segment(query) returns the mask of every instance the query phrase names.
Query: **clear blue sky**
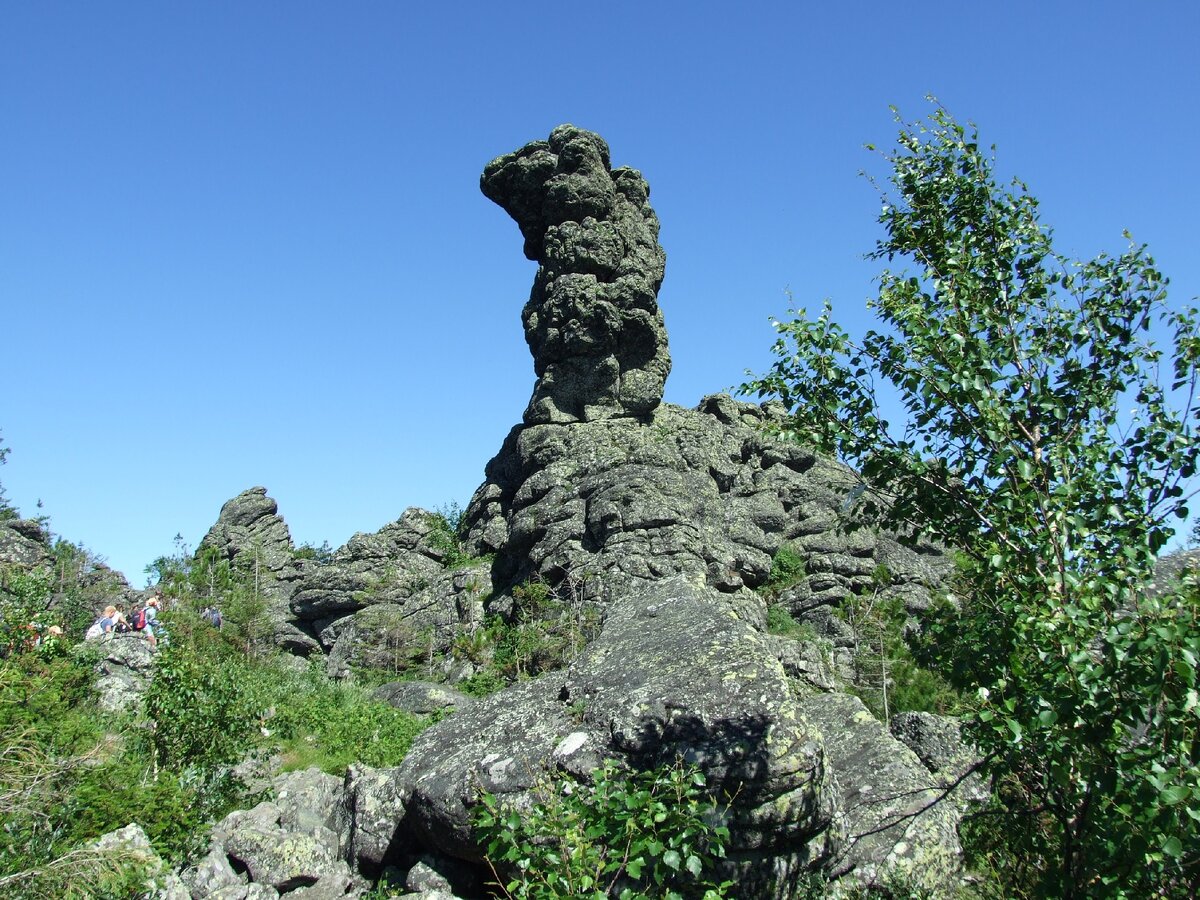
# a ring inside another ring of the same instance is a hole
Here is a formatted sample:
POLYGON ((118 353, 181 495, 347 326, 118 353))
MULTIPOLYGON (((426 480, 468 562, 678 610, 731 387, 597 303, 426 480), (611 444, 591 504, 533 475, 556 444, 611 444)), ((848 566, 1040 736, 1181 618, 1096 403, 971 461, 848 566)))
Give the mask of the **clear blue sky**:
POLYGON ((999 147, 1001 170, 1026 179, 1065 250, 1083 256, 1122 248, 1122 228, 1150 244, 1179 301, 1200 293, 1197 235, 1200 116, 1200 3, 1188 2, 637 3, 161 2, 38 2, 0 6, 0 436, 12 451, 0 481, 24 514, 48 513, 54 532, 89 547, 142 586, 144 564, 170 550, 176 532, 194 547, 230 496, 260 483, 276 498, 297 542, 342 544, 354 531, 374 531, 410 507, 467 501, 509 428, 519 421, 535 378, 518 317, 534 274, 515 225, 477 191, 483 165, 567 121, 600 132, 611 144, 614 164, 639 167, 650 183, 669 263, 661 296, 674 364, 666 400, 689 406, 769 365, 770 316, 787 312, 786 288, 810 306, 828 295, 853 330, 863 324, 875 266, 862 258, 876 239, 877 196, 857 172, 873 163, 862 144, 893 138, 889 103, 915 119, 930 92, 999 147))

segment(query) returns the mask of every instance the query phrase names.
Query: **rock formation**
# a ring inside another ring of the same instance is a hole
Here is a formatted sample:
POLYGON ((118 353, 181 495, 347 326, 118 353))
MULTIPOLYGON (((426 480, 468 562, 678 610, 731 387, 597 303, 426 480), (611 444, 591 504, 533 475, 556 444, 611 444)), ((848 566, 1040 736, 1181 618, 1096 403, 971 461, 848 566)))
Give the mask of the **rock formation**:
POLYGON ((275 643, 282 648, 299 655, 307 655, 318 647, 317 641, 303 630, 291 614, 288 600, 305 571, 307 561, 296 558, 288 526, 279 515, 277 505, 263 487, 253 487, 231 499, 222 506, 217 521, 201 541, 197 549, 197 557, 209 550, 253 578, 254 590, 264 600, 275 643))
MULTIPOLYGON (((340 787, 316 783, 302 828, 290 821, 279 798, 217 827, 208 866, 216 884, 243 870, 272 891, 327 884, 335 894, 392 871, 412 890, 481 898, 491 877, 470 822, 483 790, 520 809, 536 801, 539 781, 558 773, 585 780, 606 759, 636 769, 687 759, 728 802, 729 852, 718 877, 735 881, 734 896, 779 900, 803 895, 810 874, 840 880, 848 889, 901 877, 936 896, 952 892, 960 868, 956 802, 934 803, 963 770, 964 750, 944 751, 954 727, 935 718, 908 719, 894 734, 841 686, 854 636, 836 608, 870 593, 915 614, 925 608, 946 564, 935 548, 911 548, 870 528, 851 529, 858 480, 846 467, 769 433, 782 411, 712 395, 692 411, 660 403, 670 360, 656 296, 665 264, 645 181, 632 169, 611 170, 607 144, 590 132, 563 125, 549 137, 490 163, 482 176, 482 191, 512 214, 539 269, 523 318, 538 380, 522 424, 511 431, 464 515, 466 549, 478 558, 464 568, 449 569, 429 514, 415 509, 373 535, 356 535, 326 563, 286 575, 289 623, 311 638, 336 676, 363 664, 453 685, 473 674, 471 646, 491 630, 538 614, 531 586, 596 623, 580 653, 562 666, 468 703, 429 684, 388 685, 379 695, 412 709, 455 709, 418 737, 402 765, 390 770, 353 766, 340 787), (785 545, 804 560, 803 568, 772 599, 823 637, 805 642, 767 633, 763 587, 785 545), (273 848, 282 842, 304 863, 288 868, 273 848)), ((254 529, 284 545, 266 494, 242 497, 205 544, 243 548, 254 529)))
POLYGON ((660 403, 670 364, 666 334, 656 297, 664 275, 665 255, 658 243, 659 222, 648 201, 649 187, 639 171, 628 168, 611 169, 609 147, 599 135, 566 124, 553 130, 547 141, 535 141, 488 164, 481 178, 481 191, 514 217, 524 237, 524 254, 540 265, 522 317, 538 380, 523 420, 528 424, 645 416, 660 403))

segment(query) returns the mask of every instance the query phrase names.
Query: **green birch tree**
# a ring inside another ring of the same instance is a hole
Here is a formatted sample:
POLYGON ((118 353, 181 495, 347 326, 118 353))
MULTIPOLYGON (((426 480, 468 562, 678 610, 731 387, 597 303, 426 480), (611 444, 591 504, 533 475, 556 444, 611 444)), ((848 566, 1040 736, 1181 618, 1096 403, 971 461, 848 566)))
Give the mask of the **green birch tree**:
POLYGON ((981 148, 977 132, 938 107, 925 122, 900 123, 898 145, 882 154, 891 170, 879 219, 885 232, 871 257, 886 263, 872 307, 882 325, 856 340, 834 322, 828 302, 815 318, 801 310, 778 328, 774 366, 742 389, 782 399, 793 413, 789 435, 834 453, 861 472, 863 511, 880 525, 941 542, 960 560, 957 596, 928 619, 920 651, 974 698, 976 707, 965 723, 995 787, 991 831, 1005 835, 1005 868, 1036 896, 1192 896, 1200 880, 1200 723, 1197 677, 1200 643, 1195 579, 1166 592, 1152 586, 1156 559, 1183 518, 1197 463, 1197 379, 1200 348, 1196 309, 1167 306, 1166 281, 1143 245, 1078 263, 1058 253, 1025 184, 996 179, 994 149, 981 148), (904 423, 886 422, 884 407, 903 410, 904 423))

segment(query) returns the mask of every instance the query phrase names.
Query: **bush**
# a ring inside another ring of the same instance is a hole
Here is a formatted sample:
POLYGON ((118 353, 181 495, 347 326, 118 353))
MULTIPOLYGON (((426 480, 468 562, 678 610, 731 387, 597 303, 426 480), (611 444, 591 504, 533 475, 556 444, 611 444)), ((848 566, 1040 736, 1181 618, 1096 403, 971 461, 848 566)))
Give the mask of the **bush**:
POLYGON ((769 633, 800 641, 810 641, 818 638, 812 626, 806 623, 797 622, 786 607, 772 603, 767 610, 767 628, 769 633))
POLYGON ((567 776, 547 777, 535 786, 533 808, 518 811, 485 792, 473 816, 489 864, 505 897, 535 900, 558 898, 700 898, 718 900, 729 884, 713 885, 710 874, 717 859, 724 858, 729 832, 723 823, 723 811, 707 793, 703 773, 679 760, 661 769, 627 772, 611 759, 593 773, 591 783, 579 783, 567 776))
POLYGON ((800 582, 806 576, 806 561, 804 555, 793 545, 785 543, 781 545, 774 555, 765 588, 772 592, 777 593, 800 582))

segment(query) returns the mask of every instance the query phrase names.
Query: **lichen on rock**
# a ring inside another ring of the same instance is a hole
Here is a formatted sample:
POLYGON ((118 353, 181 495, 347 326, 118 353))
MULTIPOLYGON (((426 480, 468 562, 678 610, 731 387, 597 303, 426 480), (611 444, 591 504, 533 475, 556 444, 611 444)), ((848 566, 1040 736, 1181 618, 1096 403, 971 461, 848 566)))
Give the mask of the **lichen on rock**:
POLYGON ((560 423, 646 415, 659 405, 670 366, 665 327, 656 299, 665 271, 665 254, 658 242, 659 221, 648 201, 649 187, 639 171, 628 168, 611 169, 609 147, 600 136, 569 124, 556 127, 547 141, 536 141, 490 162, 481 178, 481 191, 513 216, 523 234, 525 255, 540 265, 522 317, 538 380, 524 417, 526 423, 560 423))

